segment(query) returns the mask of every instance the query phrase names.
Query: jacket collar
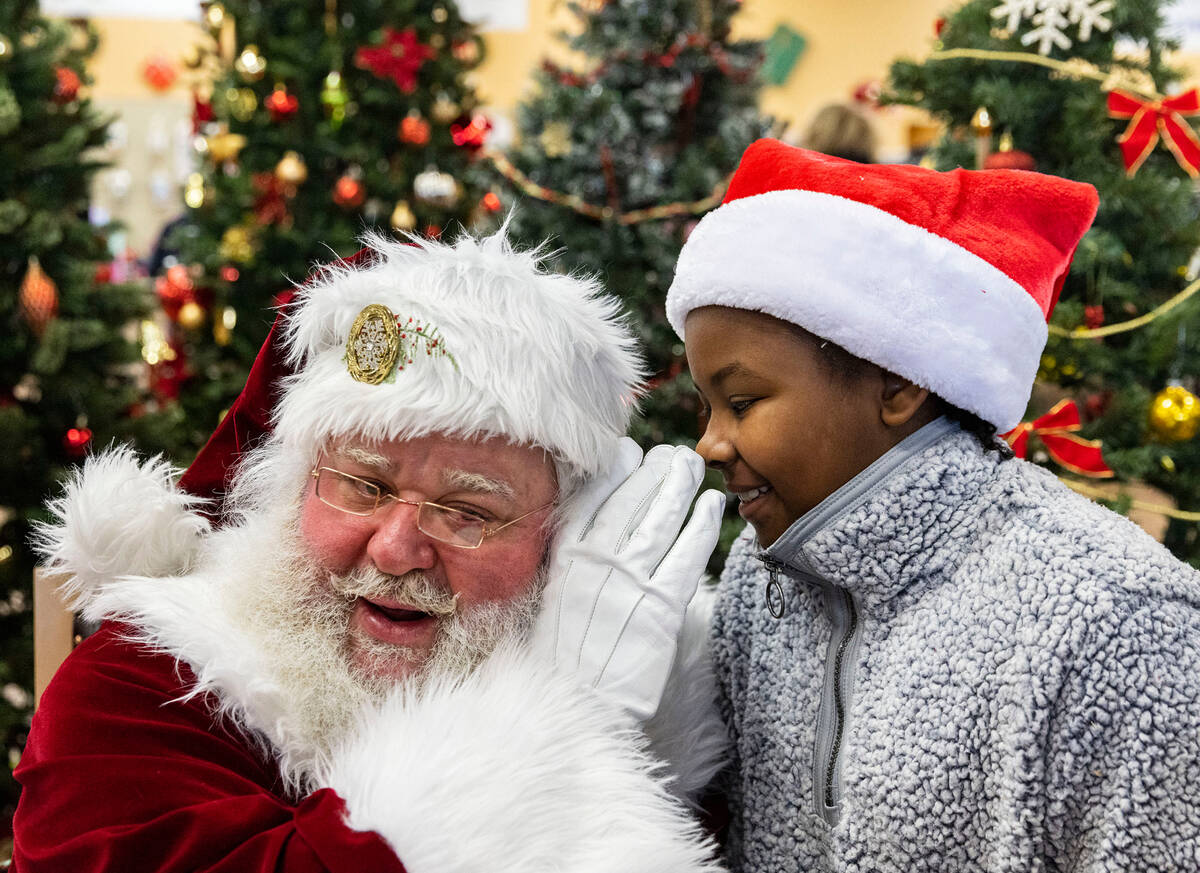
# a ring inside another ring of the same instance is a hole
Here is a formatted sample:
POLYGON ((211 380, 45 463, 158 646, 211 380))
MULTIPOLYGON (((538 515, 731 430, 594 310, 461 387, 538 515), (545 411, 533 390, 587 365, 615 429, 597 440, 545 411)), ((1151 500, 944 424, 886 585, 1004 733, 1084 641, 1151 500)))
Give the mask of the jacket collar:
POLYGON ((972 499, 990 478, 999 459, 995 453, 985 453, 974 438, 949 419, 939 418, 903 440, 790 526, 759 558, 780 565, 793 576, 816 578, 851 592, 865 609, 886 601, 908 586, 935 555, 935 547, 980 513, 982 506, 972 499))

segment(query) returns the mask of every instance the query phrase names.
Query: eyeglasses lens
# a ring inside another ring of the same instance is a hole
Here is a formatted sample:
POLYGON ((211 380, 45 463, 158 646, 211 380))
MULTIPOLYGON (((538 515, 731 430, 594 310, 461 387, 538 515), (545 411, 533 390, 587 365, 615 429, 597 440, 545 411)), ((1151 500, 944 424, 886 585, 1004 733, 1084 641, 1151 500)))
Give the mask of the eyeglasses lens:
POLYGON ((483 542, 485 530, 484 522, 469 515, 456 510, 429 503, 421 503, 418 514, 418 528, 427 535, 448 543, 469 548, 476 548, 483 542))
POLYGON ((318 472, 316 497, 336 508, 352 514, 369 515, 376 509, 380 498, 380 489, 373 484, 328 468, 321 468, 318 472))

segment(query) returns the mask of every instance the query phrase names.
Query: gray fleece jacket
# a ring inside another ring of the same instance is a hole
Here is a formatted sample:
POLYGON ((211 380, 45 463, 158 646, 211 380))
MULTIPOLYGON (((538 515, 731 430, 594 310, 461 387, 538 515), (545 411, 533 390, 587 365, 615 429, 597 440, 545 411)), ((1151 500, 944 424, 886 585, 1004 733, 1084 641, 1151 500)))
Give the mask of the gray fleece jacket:
POLYGON ((1200 573, 1184 565, 1128 521, 1070 492, 1045 470, 983 449, 948 420, 938 420, 905 441, 797 522, 763 553, 748 530, 735 546, 722 580, 712 633, 723 708, 734 742, 730 863, 741 871, 1200 871, 1200 573))

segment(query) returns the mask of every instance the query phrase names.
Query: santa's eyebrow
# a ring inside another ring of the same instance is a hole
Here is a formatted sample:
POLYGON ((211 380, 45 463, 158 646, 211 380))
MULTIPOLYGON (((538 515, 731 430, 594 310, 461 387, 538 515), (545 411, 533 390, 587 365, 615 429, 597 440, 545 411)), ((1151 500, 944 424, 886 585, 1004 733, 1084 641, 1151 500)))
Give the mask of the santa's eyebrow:
POLYGON ((507 482, 489 477, 476 472, 458 469, 448 469, 443 472, 443 482, 450 487, 471 491, 497 495, 510 500, 515 499, 516 493, 513 487, 507 482))
POLYGON ((383 471, 390 468, 391 462, 384 456, 356 446, 350 446, 339 449, 337 453, 360 465, 383 471))

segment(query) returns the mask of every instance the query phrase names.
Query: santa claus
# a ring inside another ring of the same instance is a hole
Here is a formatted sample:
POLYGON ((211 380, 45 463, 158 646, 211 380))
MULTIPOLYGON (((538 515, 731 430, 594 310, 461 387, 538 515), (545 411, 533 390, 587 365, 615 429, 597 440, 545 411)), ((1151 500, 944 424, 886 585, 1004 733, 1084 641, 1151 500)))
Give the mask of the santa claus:
POLYGON ((51 506, 58 520, 39 532, 47 567, 70 578, 63 590, 86 617, 105 623, 70 656, 43 696, 17 776, 24 788, 15 821, 14 869, 22 871, 505 871, 718 870, 711 844, 684 803, 720 765, 723 742, 703 647, 706 607, 692 598, 719 525, 722 497, 706 493, 682 526, 704 466, 690 450, 659 446, 645 457, 623 438, 642 366, 616 303, 587 281, 546 272, 535 254, 514 252, 501 234, 486 239, 406 244, 374 237, 365 256, 324 268, 286 304, 242 396, 179 488, 169 465, 119 448, 91 459, 51 506))

